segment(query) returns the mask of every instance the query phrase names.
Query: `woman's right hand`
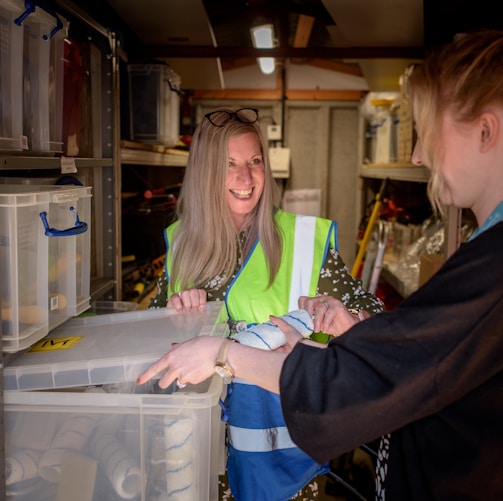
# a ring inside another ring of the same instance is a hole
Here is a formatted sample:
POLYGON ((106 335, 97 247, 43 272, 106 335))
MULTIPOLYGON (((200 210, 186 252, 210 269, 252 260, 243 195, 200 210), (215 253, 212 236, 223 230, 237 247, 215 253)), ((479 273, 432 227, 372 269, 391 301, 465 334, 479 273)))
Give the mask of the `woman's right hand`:
POLYGON ((173 294, 168 300, 167 307, 174 307, 178 312, 201 311, 205 310, 207 302, 207 295, 204 289, 194 289, 187 289, 173 294))
POLYGON ((143 384, 160 374, 159 387, 163 389, 167 387, 176 380, 179 388, 183 388, 187 383, 198 384, 214 374, 214 370, 215 360, 220 347, 225 340, 217 336, 200 336, 178 343, 172 343, 171 350, 164 355, 139 375, 137 379, 137 384, 143 384))

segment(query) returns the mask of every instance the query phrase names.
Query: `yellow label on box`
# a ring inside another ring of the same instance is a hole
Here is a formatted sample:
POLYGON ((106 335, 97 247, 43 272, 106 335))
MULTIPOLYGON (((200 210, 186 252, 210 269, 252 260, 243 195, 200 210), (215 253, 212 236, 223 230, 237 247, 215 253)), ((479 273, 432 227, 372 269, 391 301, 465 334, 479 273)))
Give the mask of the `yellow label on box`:
POLYGON ((71 348, 77 344, 84 336, 70 336, 72 337, 53 338, 43 339, 34 344, 28 351, 31 352, 50 351, 54 351, 67 349, 71 348))

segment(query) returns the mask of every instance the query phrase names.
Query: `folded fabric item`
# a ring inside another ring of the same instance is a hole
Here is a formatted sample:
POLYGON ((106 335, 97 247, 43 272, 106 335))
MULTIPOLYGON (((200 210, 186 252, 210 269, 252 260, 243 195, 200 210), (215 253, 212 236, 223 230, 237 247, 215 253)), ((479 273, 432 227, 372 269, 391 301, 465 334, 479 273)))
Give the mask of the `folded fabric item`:
MULTIPOLYGON (((244 345, 266 350, 273 350, 285 344, 286 342, 286 337, 279 327, 269 321, 267 322, 255 325, 237 333, 232 337, 244 345)), ((307 337, 313 333, 313 324, 312 319, 308 312, 304 309, 299 309, 285 314, 280 317, 293 327, 300 332, 303 337, 307 337)))

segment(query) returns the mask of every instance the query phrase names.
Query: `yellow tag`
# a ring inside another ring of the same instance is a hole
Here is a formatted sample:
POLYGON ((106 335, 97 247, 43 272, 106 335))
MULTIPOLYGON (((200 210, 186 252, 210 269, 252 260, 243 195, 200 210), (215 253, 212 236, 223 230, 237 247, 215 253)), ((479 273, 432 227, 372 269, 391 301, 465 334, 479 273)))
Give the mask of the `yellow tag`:
POLYGON ((33 345, 28 351, 31 352, 50 351, 54 351, 68 349, 76 345, 84 336, 71 336, 73 337, 55 338, 51 338, 43 339, 33 345))

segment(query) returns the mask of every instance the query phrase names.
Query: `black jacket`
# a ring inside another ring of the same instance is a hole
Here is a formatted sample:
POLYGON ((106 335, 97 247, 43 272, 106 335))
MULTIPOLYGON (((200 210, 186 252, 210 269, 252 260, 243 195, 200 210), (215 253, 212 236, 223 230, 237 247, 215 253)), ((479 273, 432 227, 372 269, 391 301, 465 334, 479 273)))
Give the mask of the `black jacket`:
POLYGON ((333 339, 326 351, 300 344, 284 363, 280 383, 283 413, 292 438, 303 450, 321 463, 392 431, 386 490, 386 501, 466 500, 471 499, 484 501, 503 500, 503 223, 499 223, 461 247, 427 283, 392 311, 379 314, 357 325, 342 336, 333 339))

